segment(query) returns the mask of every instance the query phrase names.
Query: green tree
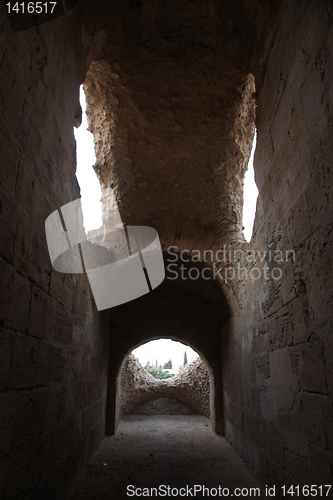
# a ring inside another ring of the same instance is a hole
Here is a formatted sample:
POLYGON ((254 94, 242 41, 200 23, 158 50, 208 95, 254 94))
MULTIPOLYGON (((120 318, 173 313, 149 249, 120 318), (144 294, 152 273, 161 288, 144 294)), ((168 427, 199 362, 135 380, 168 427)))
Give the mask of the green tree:
POLYGON ((162 369, 161 367, 153 366, 147 364, 145 367, 145 368, 154 378, 159 379, 165 379, 170 378, 174 375, 172 375, 162 369))
POLYGON ((186 350, 184 354, 184 359, 183 366, 185 366, 188 362, 186 350))

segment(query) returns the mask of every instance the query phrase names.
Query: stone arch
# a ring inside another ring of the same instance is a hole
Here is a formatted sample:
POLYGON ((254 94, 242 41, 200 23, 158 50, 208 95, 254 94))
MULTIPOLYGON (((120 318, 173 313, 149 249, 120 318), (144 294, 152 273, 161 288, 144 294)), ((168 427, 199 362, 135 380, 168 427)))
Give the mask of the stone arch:
MULTIPOLYGON (((124 358, 120 368, 117 380, 117 387, 119 387, 119 381, 120 383, 119 397, 117 394, 118 401, 120 402, 116 409, 119 410, 120 418, 124 415, 123 410, 124 400, 127 408, 130 408, 130 413, 140 405, 159 398, 174 399, 187 406, 197 411, 200 406, 197 399, 193 405, 193 400, 186 394, 176 386, 174 385, 174 381, 178 379, 179 380, 178 374, 173 378, 158 380, 154 380, 155 385, 151 386, 148 391, 139 390, 143 388, 139 386, 134 400, 129 403, 132 393, 130 387, 130 393, 126 395, 126 388, 125 391, 122 384, 124 374, 123 369, 129 357, 133 356, 130 351, 124 358)), ((213 374, 207 361, 201 353, 195 350, 196 353, 199 357, 192 363, 198 363, 204 366, 209 375, 209 388, 212 383, 213 374)), ((166 337, 164 337, 157 339, 146 339, 139 345, 131 349, 134 349, 155 340, 165 339, 166 337)), ((187 347, 194 348, 187 343, 181 342, 177 339, 168 337, 170 339, 186 348, 187 347)), ((212 402, 210 395, 209 397, 209 411, 207 416, 210 416, 211 411, 210 406, 212 402)), ((144 375, 141 373, 146 371, 142 366, 142 371, 139 375, 139 379, 144 375)), ((195 369, 192 368, 192 376, 195 377, 195 369)), ((187 367, 192 364, 190 362, 187 367)), ((149 373, 145 374, 149 377, 149 373)))
POLYGON ((111 328, 111 340, 112 352, 110 352, 106 413, 106 434, 113 434, 117 428, 119 412, 118 404, 119 386, 119 376, 124 359, 134 348, 149 340, 161 338, 170 338, 187 344, 199 353, 206 362, 209 369, 211 384, 211 421, 213 430, 218 433, 224 433, 221 354, 221 325, 228 317, 222 318, 211 303, 203 297, 180 288, 163 283, 160 287, 148 294, 117 309, 112 319, 111 328))

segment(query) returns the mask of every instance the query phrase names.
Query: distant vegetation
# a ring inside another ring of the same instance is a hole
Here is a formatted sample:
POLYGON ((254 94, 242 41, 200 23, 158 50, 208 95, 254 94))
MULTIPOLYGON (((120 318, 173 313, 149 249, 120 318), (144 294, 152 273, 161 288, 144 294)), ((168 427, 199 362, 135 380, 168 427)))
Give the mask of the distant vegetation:
POLYGON ((145 367, 145 368, 154 378, 159 379, 165 379, 173 377, 173 375, 168 373, 169 372, 164 371, 162 367, 160 366, 152 366, 149 364, 148 363, 145 367))

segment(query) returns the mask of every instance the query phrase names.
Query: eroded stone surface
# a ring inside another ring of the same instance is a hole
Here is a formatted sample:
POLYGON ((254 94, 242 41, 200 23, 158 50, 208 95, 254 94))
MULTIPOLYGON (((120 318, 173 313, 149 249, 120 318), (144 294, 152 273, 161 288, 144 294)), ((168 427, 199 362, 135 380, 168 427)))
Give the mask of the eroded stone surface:
POLYGON ((253 79, 232 68, 222 56, 212 55, 211 50, 197 50, 194 56, 190 47, 176 47, 160 40, 157 44, 136 50, 130 49, 112 54, 111 61, 103 60, 93 63, 85 81, 85 88, 88 99, 88 115, 91 129, 94 135, 97 160, 95 168, 103 189, 103 207, 105 220, 109 217, 108 202, 110 189, 114 190, 123 222, 127 224, 151 224, 159 226, 170 224, 181 226, 188 222, 220 232, 242 232, 242 193, 243 179, 250 152, 254 130, 254 101, 252 95, 255 89, 253 79))
MULTIPOLYGON (((121 407, 120 416, 130 413, 137 413, 142 411, 137 408, 143 403, 158 398, 176 400, 185 405, 195 413, 210 417, 210 385, 209 374, 203 362, 200 358, 185 366, 180 369, 178 374, 169 379, 161 380, 156 379, 146 371, 132 353, 127 359, 122 370, 121 377, 120 402, 121 407)), ((180 408, 177 412, 181 412, 180 408)))

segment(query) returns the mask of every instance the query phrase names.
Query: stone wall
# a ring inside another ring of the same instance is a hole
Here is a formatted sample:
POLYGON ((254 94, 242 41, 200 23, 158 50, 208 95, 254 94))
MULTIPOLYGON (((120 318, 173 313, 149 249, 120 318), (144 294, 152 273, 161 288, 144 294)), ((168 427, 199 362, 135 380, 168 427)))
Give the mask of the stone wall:
POLYGON ((196 413, 210 417, 210 387, 209 374, 203 362, 200 358, 182 367, 177 375, 169 379, 161 380, 157 380, 144 369, 135 356, 131 353, 126 360, 121 375, 121 385, 120 396, 121 416, 128 413, 136 413, 138 408, 142 403, 161 398, 172 400, 176 400, 193 409, 193 413, 196 413))
POLYGON ((159 397, 158 398, 149 400, 142 403, 137 406, 132 412, 132 413, 140 415, 195 415, 199 414, 198 412, 189 406, 182 403, 178 400, 169 398, 159 397))
MULTIPOLYGON (((264 259, 268 266, 278 267, 282 275, 281 279, 242 280, 234 292, 240 307, 222 331, 225 414, 227 435, 239 452, 265 481, 283 484, 323 484, 332 478, 333 457, 332 354, 332 234, 332 200, 333 196, 332 155, 333 148, 332 119, 333 36, 332 29, 333 10, 330 2, 285 2, 271 12, 263 11, 261 17, 256 10, 256 33, 250 31, 249 38, 255 45, 253 64, 257 90, 257 120, 258 138, 255 156, 255 174, 259 192, 254 235, 251 243, 242 248, 263 252, 267 250, 281 250, 285 258, 279 263, 270 263, 268 258, 264 259), (285 260, 286 250, 293 250, 296 257, 285 260)), ((251 265, 262 267, 258 260, 251 265)))
POLYGON ((62 274, 52 270, 45 239, 45 220, 55 209, 81 196, 75 176, 75 146, 73 127, 78 107, 78 87, 84 75, 79 45, 73 50, 74 28, 65 16, 54 21, 26 31, 12 33, 5 10, 5 3, 0 4, 0 144, 1 170, 0 193, 0 434, 0 497, 7 500, 17 498, 58 499, 81 466, 94 450, 104 434, 103 415, 105 404, 108 354, 108 342, 106 317, 98 313, 92 299, 87 279, 82 275, 62 274))

